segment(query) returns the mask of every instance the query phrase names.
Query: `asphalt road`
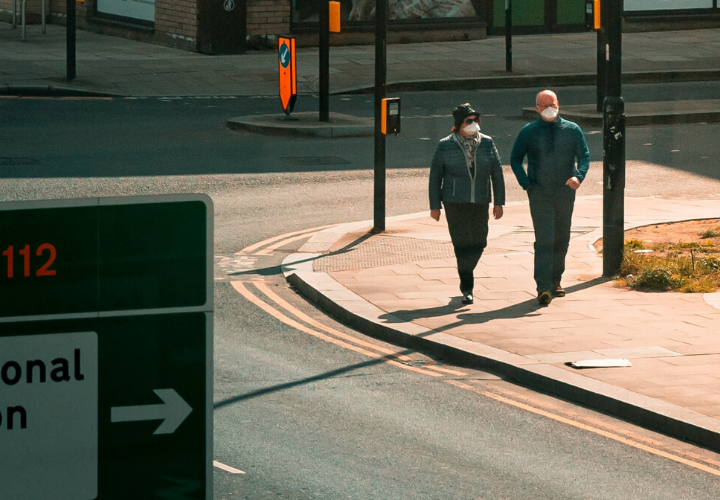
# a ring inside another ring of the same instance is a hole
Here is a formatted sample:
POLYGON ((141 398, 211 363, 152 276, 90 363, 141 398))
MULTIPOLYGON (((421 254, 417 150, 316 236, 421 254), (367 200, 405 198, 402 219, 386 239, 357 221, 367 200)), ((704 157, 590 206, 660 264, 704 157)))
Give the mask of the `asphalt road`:
MULTIPOLYGON (((291 140, 229 131, 225 125, 227 119, 236 116, 282 112, 276 97, 238 98, 117 99, 106 101, 0 99, 0 143, 4 156, 27 158, 30 165, 4 165, 0 177, 26 178, 183 175, 323 171, 352 171, 373 169, 373 138, 291 140)), ((399 137, 388 137, 387 164, 390 169, 427 168, 437 140, 447 135, 452 124, 450 112, 459 102, 469 101, 483 112, 482 130, 494 138, 502 159, 507 163, 514 138, 524 122, 520 117, 522 107, 532 105, 537 88, 495 91, 402 93, 403 131, 399 137)), ((694 124, 682 126, 633 127, 628 131, 627 158, 666 166, 718 179, 715 143, 702 138, 718 136, 720 124, 694 124)), ((720 86, 715 82, 627 86, 623 92, 627 101, 720 98, 720 86)), ((331 110, 358 116, 373 116, 372 95, 332 96, 331 110)), ((561 105, 594 102, 594 87, 573 87, 558 90, 561 105)), ((602 161, 602 135, 600 129, 586 129, 592 160, 602 161)), ((309 97, 298 101, 297 111, 317 110, 317 100, 309 97)))
MULTIPOLYGON (((235 255, 249 245, 277 235, 372 217, 372 139, 292 140, 227 131, 223 121, 231 116, 272 111, 280 106, 269 99, 67 101, 61 100, 0 100, 0 200, 196 192, 210 193, 216 205, 215 459, 246 474, 215 470, 215 498, 316 498, 438 498, 663 498, 714 499, 720 497, 720 477, 694 464, 719 468, 719 456, 512 385, 485 373, 449 366, 418 353, 404 353, 410 359, 396 365, 347 347, 364 341, 367 353, 399 349, 358 335, 319 313, 285 285, 277 266, 284 256, 302 243, 299 239, 259 257, 253 252, 235 255), (262 287, 321 324, 356 340, 340 343, 308 333, 324 331, 303 321, 300 328, 285 321, 293 316, 262 287), (290 163, 286 158, 341 158, 331 165, 290 163), (452 370, 433 377, 428 366, 452 370)), ((524 122, 515 117, 534 96, 533 89, 520 91, 403 94, 404 135, 388 140, 388 216, 426 210, 427 165, 437 139, 449 133, 451 108, 460 101, 470 100, 484 111, 483 130, 495 136, 502 158, 507 158, 514 134, 524 122)), ((628 136, 628 196, 713 196, 720 193, 717 137, 720 125, 695 125, 631 128, 628 136)), ((639 88, 636 95, 688 97, 694 92, 713 99, 717 84, 684 84, 676 87, 639 88)), ((581 194, 600 194, 600 135, 587 129, 594 164, 581 194)), ((368 96, 333 97, 331 110, 372 115, 368 96)), ((592 89, 560 89, 561 105, 592 101, 592 89)), ((524 197, 506 169, 510 202, 524 197)))

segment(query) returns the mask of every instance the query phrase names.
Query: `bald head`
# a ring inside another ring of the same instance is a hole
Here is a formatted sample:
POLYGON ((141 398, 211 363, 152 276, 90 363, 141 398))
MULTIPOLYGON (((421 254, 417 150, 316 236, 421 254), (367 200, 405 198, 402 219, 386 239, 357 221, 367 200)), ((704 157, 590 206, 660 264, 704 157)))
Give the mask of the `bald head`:
POLYGON ((557 121, 557 115, 549 119, 541 113, 548 108, 555 108, 559 110, 559 103, 557 97, 555 93, 549 90, 543 90, 537 94, 536 99, 536 110, 541 116, 543 120, 548 121, 557 121))
POLYGON ((557 95, 553 91, 549 90, 543 90, 537 94, 536 99, 536 105, 546 107, 546 106, 554 103, 557 104, 557 95))

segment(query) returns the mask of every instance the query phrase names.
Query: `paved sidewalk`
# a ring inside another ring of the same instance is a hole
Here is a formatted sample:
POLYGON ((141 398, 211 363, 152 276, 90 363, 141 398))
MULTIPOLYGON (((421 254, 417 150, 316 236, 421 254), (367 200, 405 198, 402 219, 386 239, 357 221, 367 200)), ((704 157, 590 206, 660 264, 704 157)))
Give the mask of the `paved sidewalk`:
MULTIPOLYGON (((211 56, 79 30, 77 34, 77 79, 71 82, 65 81, 66 67, 65 27, 48 24, 46 34, 42 36, 40 25, 28 25, 26 42, 20 41, 20 32, 8 23, 0 23, 0 95, 5 87, 62 87, 127 96, 277 95, 277 55, 275 51, 253 52, 229 56, 211 56)), ((592 82, 596 71, 596 34, 588 33, 518 36, 513 39, 514 72, 509 78, 505 71, 505 37, 494 37, 477 41, 389 45, 388 50, 388 81, 391 89, 409 89, 464 88, 555 85, 592 82)), ((686 78, 720 80, 720 29, 625 34, 623 40, 623 72, 636 81, 669 81, 686 78)), ((374 46, 330 47, 330 89, 335 93, 372 87, 374 80, 374 46)), ((299 93, 313 93, 318 91, 318 48, 297 49, 299 93)))
MULTIPOLYGON (((286 275, 304 294, 362 331, 412 347, 419 347, 495 371, 530 385, 720 451, 720 294, 647 293, 623 290, 602 277, 602 259, 591 244, 602 236, 602 196, 578 197, 573 223, 573 231, 563 283, 568 296, 554 299, 549 307, 538 307, 533 277, 533 233, 527 203, 509 203, 501 221, 491 221, 488 247, 476 270, 475 303, 467 307, 460 304, 459 282, 446 224, 433 221, 425 212, 388 219, 387 232, 367 238, 372 222, 351 223, 320 232, 284 262, 286 275), (604 358, 628 358, 633 367, 576 370, 565 362, 604 358)), ((705 200, 686 200, 655 198, 627 198, 625 208, 627 228, 670 221, 720 217, 720 196, 705 200)))

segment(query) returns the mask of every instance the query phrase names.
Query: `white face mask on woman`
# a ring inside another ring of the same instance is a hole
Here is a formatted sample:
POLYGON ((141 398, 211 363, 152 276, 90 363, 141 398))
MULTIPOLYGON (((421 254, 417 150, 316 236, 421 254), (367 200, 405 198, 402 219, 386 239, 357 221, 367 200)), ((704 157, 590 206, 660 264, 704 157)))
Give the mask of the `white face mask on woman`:
POLYGON ((542 111, 541 116, 547 121, 554 121, 557 117, 559 112, 558 108, 552 107, 547 107, 542 111))
POLYGON ((477 134, 481 129, 480 128, 479 124, 476 122, 472 122, 472 123, 464 127, 462 131, 463 131, 465 135, 470 136, 477 134))

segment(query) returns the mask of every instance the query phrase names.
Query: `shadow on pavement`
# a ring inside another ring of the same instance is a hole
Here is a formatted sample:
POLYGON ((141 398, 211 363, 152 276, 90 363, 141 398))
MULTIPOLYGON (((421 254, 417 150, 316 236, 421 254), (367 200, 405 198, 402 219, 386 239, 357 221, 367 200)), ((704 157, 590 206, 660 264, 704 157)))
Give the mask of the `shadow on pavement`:
MULTIPOLYGON (((437 317, 459 312, 456 321, 440 327, 432 328, 436 332, 442 332, 465 324, 480 324, 500 319, 511 319, 532 316, 539 309, 546 307, 538 304, 535 298, 496 310, 478 313, 469 312, 469 308, 459 311, 463 307, 460 297, 453 297, 448 305, 431 308, 408 310, 401 310, 389 312, 379 317, 389 323, 397 323, 396 318, 400 318, 408 322, 423 318, 437 317)), ((586 289, 607 282, 609 278, 599 277, 592 280, 565 288, 568 294, 586 289)))

